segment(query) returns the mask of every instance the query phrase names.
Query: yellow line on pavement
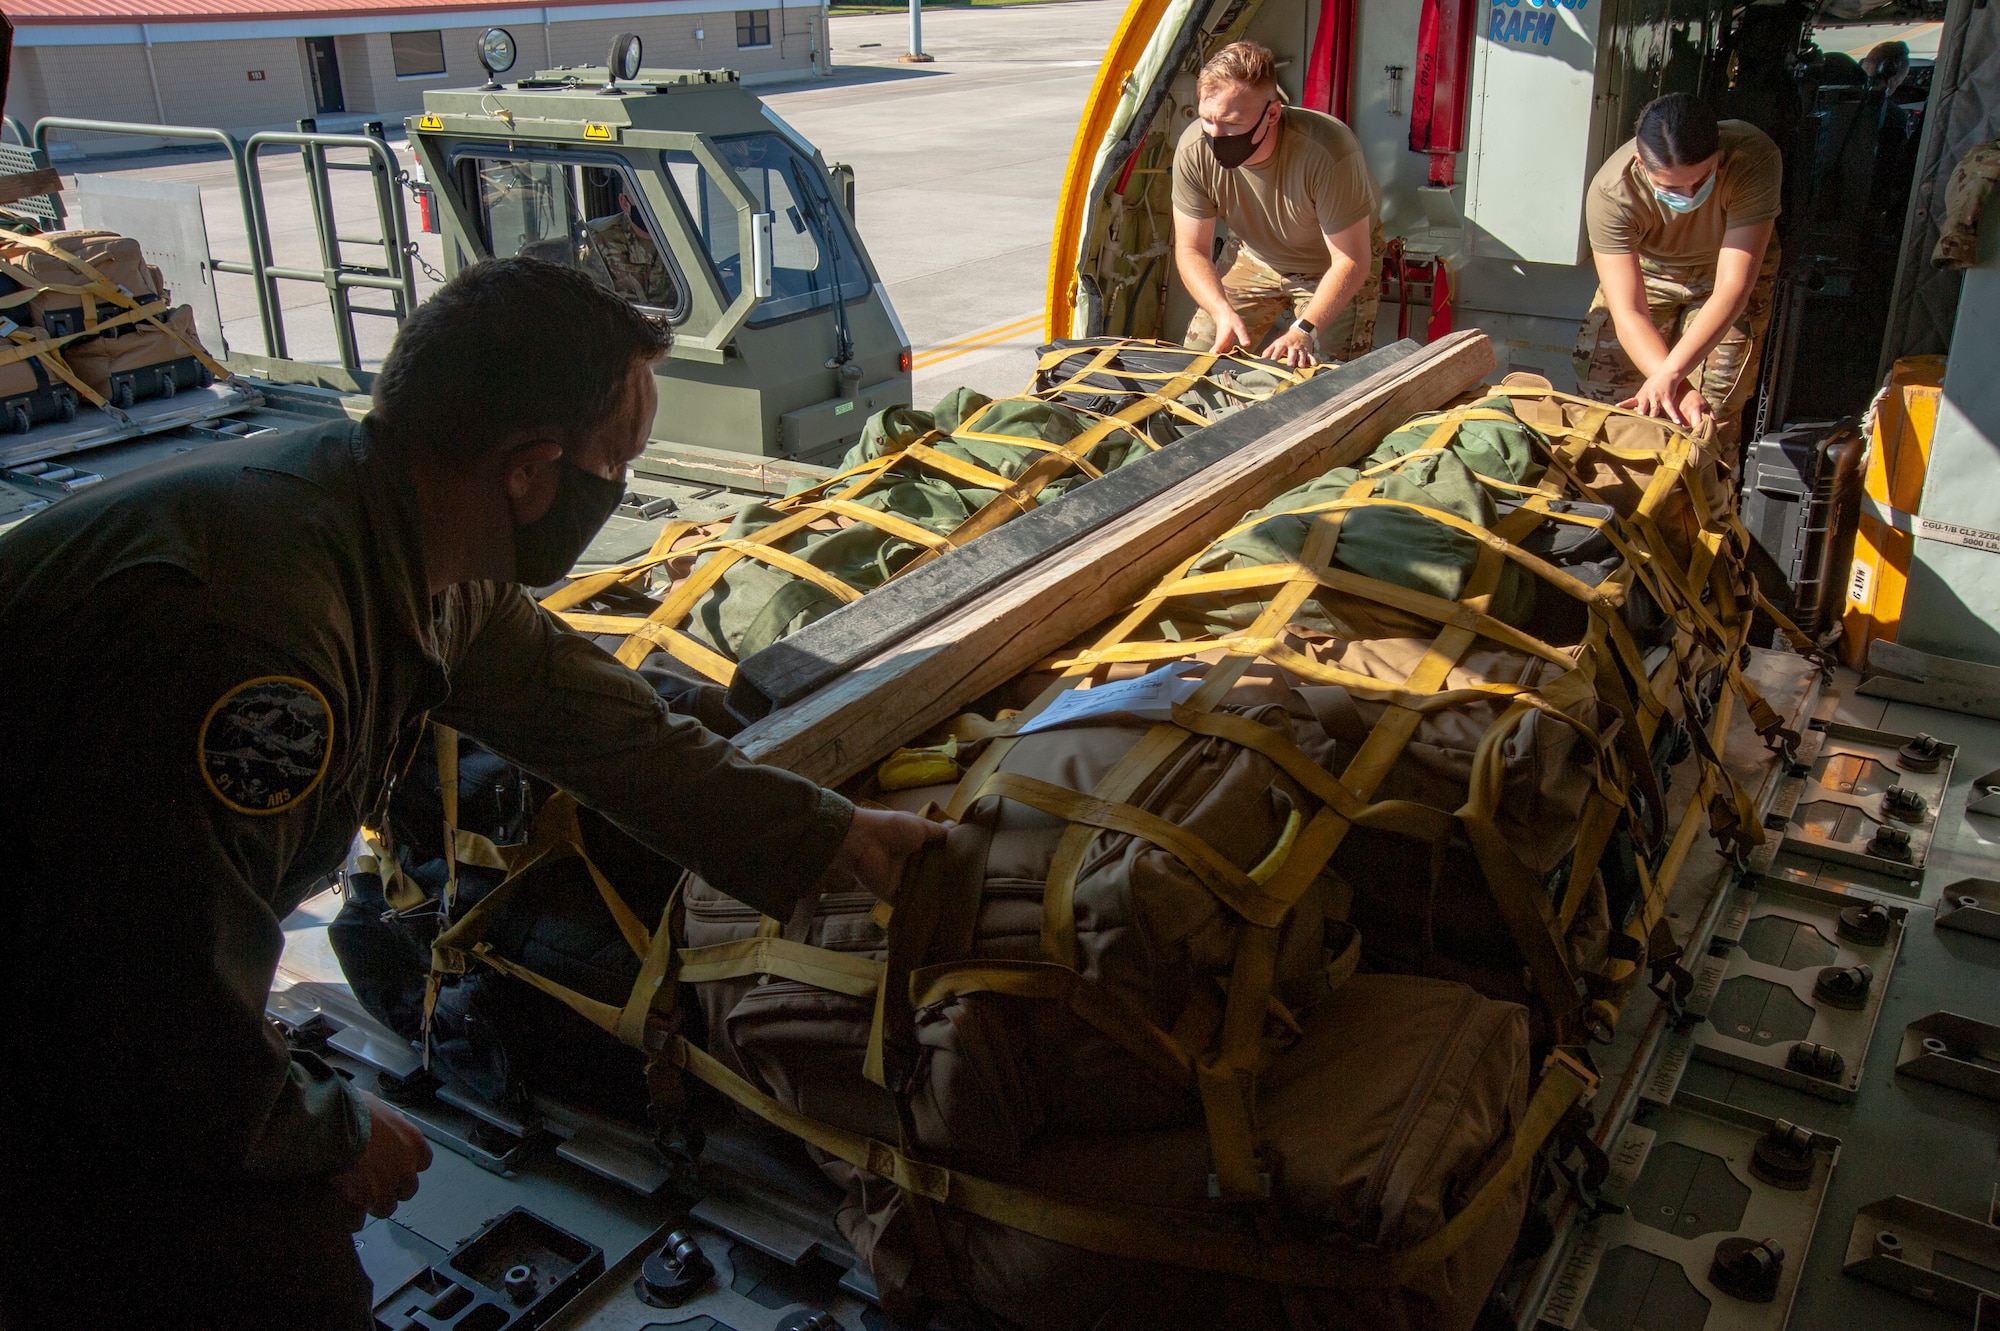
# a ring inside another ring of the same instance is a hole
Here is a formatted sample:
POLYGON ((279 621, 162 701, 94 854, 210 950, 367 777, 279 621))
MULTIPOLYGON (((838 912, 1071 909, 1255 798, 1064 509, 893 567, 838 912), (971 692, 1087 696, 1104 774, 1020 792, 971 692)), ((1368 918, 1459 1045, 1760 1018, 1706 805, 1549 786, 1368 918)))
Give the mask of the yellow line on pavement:
POLYGON ((1043 315, 1036 313, 996 327, 970 334, 962 338, 926 349, 914 358, 913 368, 923 368, 1011 340, 1040 327, 1043 315))

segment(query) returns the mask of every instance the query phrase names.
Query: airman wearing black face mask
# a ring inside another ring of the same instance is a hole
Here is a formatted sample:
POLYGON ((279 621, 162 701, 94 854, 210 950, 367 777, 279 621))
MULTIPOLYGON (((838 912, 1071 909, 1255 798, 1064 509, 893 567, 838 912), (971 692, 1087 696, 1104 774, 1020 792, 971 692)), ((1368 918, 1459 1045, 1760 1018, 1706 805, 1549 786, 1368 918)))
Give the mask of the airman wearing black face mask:
POLYGON ((1351 359, 1372 349, 1384 247, 1377 189, 1353 132, 1334 117, 1280 102, 1272 53, 1255 42, 1228 44, 1203 67, 1198 79, 1198 119, 1180 138, 1173 165, 1176 271, 1198 307, 1186 335, 1187 346, 1224 351, 1240 345, 1297 366, 1351 359), (1232 233, 1220 272, 1213 253, 1218 218, 1232 233))
POLYGON ((0 1026, 7 1043, 0 1112, 14 1143, 0 1163, 0 1321, 9 1327, 371 1328, 370 1292, 348 1232, 413 1195, 430 1151, 410 1122, 309 1055, 290 1053, 264 1016, 288 913, 342 862, 361 822, 378 811, 429 716, 460 730, 607 815, 646 844, 764 912, 781 916, 828 874, 888 892, 902 859, 942 831, 911 816, 864 810, 800 777, 751 763, 695 721, 671 715, 647 682, 543 611, 523 589, 565 575, 615 507, 656 413, 652 363, 666 350, 667 330, 573 269, 516 258, 471 267, 414 313, 377 378, 369 417, 279 439, 216 445, 93 487, 0 536, 0 839, 9 849, 9 891, 0 894, 0 1026), (132 1261, 103 1259, 112 1236, 132 1261))

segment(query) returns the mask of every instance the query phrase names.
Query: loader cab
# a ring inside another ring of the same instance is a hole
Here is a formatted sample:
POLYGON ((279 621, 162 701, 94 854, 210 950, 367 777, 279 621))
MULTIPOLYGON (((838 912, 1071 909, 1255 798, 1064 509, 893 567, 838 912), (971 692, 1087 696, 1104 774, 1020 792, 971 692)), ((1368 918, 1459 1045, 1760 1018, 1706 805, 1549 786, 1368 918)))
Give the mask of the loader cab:
POLYGON ((910 347, 853 222, 851 174, 835 175, 812 145, 741 86, 734 72, 639 69, 628 79, 597 66, 544 70, 513 83, 426 94, 424 113, 407 121, 411 143, 436 193, 449 273, 484 259, 524 255, 575 266, 672 326, 674 345, 659 364, 660 406, 652 437, 658 451, 711 450, 820 463, 836 459, 875 411, 911 402, 910 347))

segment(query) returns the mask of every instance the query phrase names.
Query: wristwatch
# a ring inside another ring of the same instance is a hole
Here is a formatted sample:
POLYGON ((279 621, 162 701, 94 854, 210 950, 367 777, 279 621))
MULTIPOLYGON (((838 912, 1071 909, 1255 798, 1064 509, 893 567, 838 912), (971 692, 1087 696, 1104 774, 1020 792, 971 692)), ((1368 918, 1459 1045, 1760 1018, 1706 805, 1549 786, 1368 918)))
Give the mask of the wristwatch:
POLYGON ((1301 317, 1294 320, 1293 327, 1309 336, 1315 335, 1317 331, 1316 326, 1309 320, 1301 317))

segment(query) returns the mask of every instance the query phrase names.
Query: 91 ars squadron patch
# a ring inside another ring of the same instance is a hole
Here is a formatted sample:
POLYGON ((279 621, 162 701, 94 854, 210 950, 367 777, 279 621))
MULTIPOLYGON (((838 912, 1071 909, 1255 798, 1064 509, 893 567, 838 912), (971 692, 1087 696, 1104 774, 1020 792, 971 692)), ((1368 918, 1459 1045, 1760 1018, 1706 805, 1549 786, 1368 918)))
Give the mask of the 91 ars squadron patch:
POLYGON ((287 811, 306 798, 322 779, 329 762, 332 746, 332 713, 323 693, 307 682, 290 676, 265 676, 248 680, 227 691, 208 712, 199 735, 197 755, 204 780, 213 794, 229 809, 248 815, 271 815, 287 811))

